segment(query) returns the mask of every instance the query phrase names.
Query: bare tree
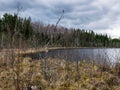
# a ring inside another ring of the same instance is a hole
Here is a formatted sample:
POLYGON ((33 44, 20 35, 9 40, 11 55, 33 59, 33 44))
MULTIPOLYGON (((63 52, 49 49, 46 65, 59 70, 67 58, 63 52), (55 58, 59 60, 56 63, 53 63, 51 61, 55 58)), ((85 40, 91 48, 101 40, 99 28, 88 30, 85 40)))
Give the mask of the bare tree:
MULTIPOLYGON (((45 48, 46 56, 47 56, 49 43, 51 42, 52 45, 53 41, 53 37, 54 37, 57 26, 62 18, 63 18, 64 14, 64 10, 63 9, 61 16, 59 17, 57 23, 56 21, 56 25, 55 25, 53 34, 51 34, 51 37, 47 44, 46 43, 45 48)), ((46 80, 47 78, 47 60, 46 62, 47 58, 46 58, 44 61, 44 62, 43 66, 44 64, 43 68, 44 66, 43 71, 45 72, 43 72, 46 80)), ((48 28, 47 27, 47 29, 48 29, 48 28)))

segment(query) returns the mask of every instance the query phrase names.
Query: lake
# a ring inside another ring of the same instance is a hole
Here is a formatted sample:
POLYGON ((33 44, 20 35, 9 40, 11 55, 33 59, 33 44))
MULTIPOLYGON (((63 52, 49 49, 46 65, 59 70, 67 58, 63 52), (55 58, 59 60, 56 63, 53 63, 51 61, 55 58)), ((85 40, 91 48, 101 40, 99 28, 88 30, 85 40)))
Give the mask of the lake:
POLYGON ((47 53, 43 52, 41 52, 34 54, 32 54, 28 55, 34 58, 46 58, 50 57, 54 58, 63 59, 74 61, 79 60, 94 60, 98 62, 103 62, 105 61, 109 63, 114 63, 120 61, 120 48, 70 48, 66 49, 58 49, 48 50, 48 51, 47 53))

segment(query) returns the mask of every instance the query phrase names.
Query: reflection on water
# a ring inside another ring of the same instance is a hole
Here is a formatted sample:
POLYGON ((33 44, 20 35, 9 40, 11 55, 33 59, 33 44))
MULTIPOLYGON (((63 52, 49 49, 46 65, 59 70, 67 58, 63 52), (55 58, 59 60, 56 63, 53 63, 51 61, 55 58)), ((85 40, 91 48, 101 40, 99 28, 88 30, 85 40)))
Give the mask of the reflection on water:
POLYGON ((94 60, 99 62, 103 61, 112 62, 112 63, 116 61, 120 61, 120 57, 119 52, 120 54, 120 49, 116 48, 114 48, 110 49, 112 48, 102 49, 98 48, 100 49, 94 48, 96 49, 90 48, 83 49, 79 48, 81 49, 77 48, 73 48, 71 49, 63 49, 51 50, 50 49, 48 53, 43 53, 45 52, 39 53, 40 58, 41 57, 46 57, 59 58, 63 58, 69 60, 94 60))

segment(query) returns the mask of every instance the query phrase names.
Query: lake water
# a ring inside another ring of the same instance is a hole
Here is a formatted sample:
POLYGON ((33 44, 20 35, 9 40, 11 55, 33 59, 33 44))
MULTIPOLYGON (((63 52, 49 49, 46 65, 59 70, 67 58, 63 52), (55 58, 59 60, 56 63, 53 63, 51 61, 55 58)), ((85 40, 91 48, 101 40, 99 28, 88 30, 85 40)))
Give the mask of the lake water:
POLYGON ((61 49, 49 50, 47 53, 43 52, 38 53, 35 55, 31 55, 35 58, 39 57, 40 58, 46 58, 50 57, 55 58, 63 59, 76 61, 77 60, 94 60, 98 62, 102 62, 106 61, 111 63, 115 63, 117 60, 117 62, 120 61, 120 48, 71 48, 69 49, 61 49))

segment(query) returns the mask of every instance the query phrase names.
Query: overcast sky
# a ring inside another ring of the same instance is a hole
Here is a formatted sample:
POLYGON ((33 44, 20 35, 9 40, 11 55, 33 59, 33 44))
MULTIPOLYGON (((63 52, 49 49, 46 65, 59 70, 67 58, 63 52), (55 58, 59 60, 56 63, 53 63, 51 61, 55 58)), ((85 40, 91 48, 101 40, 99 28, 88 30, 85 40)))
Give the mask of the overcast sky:
POLYGON ((8 13, 12 13, 16 12, 16 7, 18 2, 21 4, 22 10, 20 13, 20 16, 25 17, 31 17, 33 21, 41 21, 47 24, 55 24, 61 14, 62 10, 65 10, 64 17, 59 24, 60 25, 70 28, 80 28, 89 30, 93 30, 96 32, 103 33, 107 33, 107 34, 112 36, 113 37, 120 37, 120 0, 0 0, 0 12, 1 18, 3 14, 7 12, 8 13))

